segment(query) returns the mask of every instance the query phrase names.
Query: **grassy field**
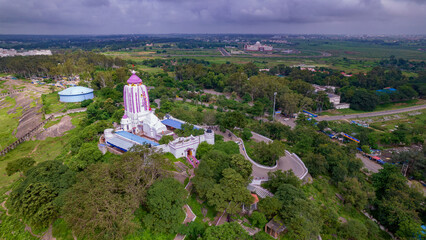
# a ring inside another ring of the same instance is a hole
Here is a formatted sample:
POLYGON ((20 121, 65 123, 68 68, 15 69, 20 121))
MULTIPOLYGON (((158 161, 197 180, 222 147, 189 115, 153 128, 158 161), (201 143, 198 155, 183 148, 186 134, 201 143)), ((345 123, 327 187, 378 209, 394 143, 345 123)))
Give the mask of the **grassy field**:
MULTIPOLYGON (((17 173, 9 177, 6 173, 5 170, 7 163, 22 157, 32 157, 37 163, 48 160, 52 160, 56 158, 62 151, 65 145, 68 144, 70 138, 76 133, 77 129, 72 129, 62 136, 58 137, 49 137, 44 140, 31 140, 24 142, 8 153, 4 156, 0 157, 0 189, 6 188, 18 178, 19 174, 17 173)), ((75 113, 70 115, 72 118, 71 122, 76 127, 79 122, 83 117, 85 113, 75 113)))
POLYGON ((4 148, 18 139, 14 136, 13 131, 17 129, 19 123, 19 119, 22 114, 22 108, 18 108, 14 111, 9 111, 16 106, 16 100, 10 97, 6 97, 0 100, 0 104, 6 105, 0 109, 0 120, 1 124, 0 133, 0 149, 4 148))
MULTIPOLYGON (((367 118, 373 121, 373 123, 370 123, 370 127, 381 131, 387 131, 394 130, 395 126, 399 126, 401 124, 405 124, 408 126, 414 126, 416 125, 425 126, 426 122, 426 109, 422 110, 404 113, 385 116, 381 116, 372 118, 367 118)), ((364 120, 366 119, 361 119, 364 120)))
POLYGON ((80 103, 63 103, 59 101, 59 96, 57 92, 53 92, 55 93, 43 94, 42 98, 43 100, 43 107, 45 111, 46 114, 64 112, 69 109, 73 109, 81 107, 80 103))
MULTIPOLYGON (((382 111, 383 111, 395 109, 399 109, 413 106, 426 104, 426 100, 424 99, 412 99, 414 100, 410 100, 392 103, 387 104, 377 105, 374 111, 371 112, 382 111)), ((336 115, 344 115, 355 114, 366 113, 366 111, 349 109, 333 109, 335 110, 331 110, 320 113, 319 115, 327 115, 331 116, 336 115)))
POLYGON ((291 42, 295 44, 294 48, 300 50, 300 49, 307 50, 326 51, 336 57, 343 57, 355 59, 376 59, 387 58, 393 54, 396 58, 402 58, 416 60, 422 60, 426 59, 426 53, 418 50, 419 46, 414 46, 404 43, 397 44, 391 43, 387 44, 370 41, 342 40, 292 40, 291 42))

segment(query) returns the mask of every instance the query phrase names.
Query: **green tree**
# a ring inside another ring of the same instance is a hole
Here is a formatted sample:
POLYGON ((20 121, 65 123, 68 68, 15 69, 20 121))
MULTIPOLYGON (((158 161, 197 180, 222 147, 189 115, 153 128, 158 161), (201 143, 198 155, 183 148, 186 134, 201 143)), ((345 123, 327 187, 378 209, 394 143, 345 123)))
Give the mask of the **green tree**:
POLYGON ((179 226, 185 217, 185 215, 182 209, 186 199, 187 191, 185 190, 183 185, 173 178, 167 178, 155 182, 148 191, 146 204, 149 213, 144 217, 144 221, 147 226, 158 232, 174 233, 178 230, 179 226))
POLYGON ((360 240, 367 239, 367 235, 368 231, 364 224, 360 223, 359 221, 350 219, 347 223, 342 224, 339 230, 339 234, 343 239, 347 239, 360 240))
POLYGON ((205 240, 228 240, 232 239, 239 240, 246 240, 250 239, 249 235, 247 233, 239 224, 235 222, 229 223, 224 223, 224 224, 207 228, 202 239, 205 240))
POLYGON ((29 169, 25 173, 25 177, 11 193, 11 202, 12 210, 19 216, 26 220, 31 224, 38 227, 46 227, 51 223, 59 216, 61 207, 63 203, 63 192, 67 189, 75 182, 74 173, 59 161, 45 161, 29 169))
POLYGON ((144 202, 148 188, 160 177, 164 175, 165 160, 162 154, 158 153, 153 149, 142 146, 136 146, 121 156, 121 158, 111 164, 105 164, 101 163, 93 164, 78 174, 77 183, 69 190, 64 198, 65 202, 62 213, 66 222, 77 236, 93 239, 121 239, 126 235, 132 232, 136 227, 133 214, 140 206, 144 202))
POLYGON ((282 207, 282 204, 279 199, 278 199, 274 197, 268 197, 268 196, 265 198, 261 198, 258 204, 258 208, 260 212, 264 213, 268 219, 270 219, 278 213, 282 207))
POLYGON ((231 157, 230 167, 232 168, 240 174, 244 179, 248 179, 251 176, 252 172, 252 164, 248 161, 240 154, 235 154, 231 156, 231 157))
POLYGON ((226 210, 230 214, 236 214, 242 211, 241 206, 243 204, 248 204, 252 201, 252 197, 250 193, 246 188, 248 181, 241 176, 238 172, 231 168, 223 169, 223 177, 220 181, 220 184, 215 184, 211 190, 207 192, 206 196, 208 204, 215 207, 216 211, 222 211, 226 210))
POLYGON ((93 164, 100 161, 103 155, 102 154, 99 150, 96 144, 92 143, 83 143, 79 150, 78 154, 66 160, 65 162, 72 170, 77 171, 81 171, 85 169, 88 165, 93 164))
POLYGON ((362 145, 361 148, 362 151, 368 154, 370 154, 370 147, 367 145, 362 145))
POLYGON ((285 148, 284 144, 280 141, 275 140, 271 143, 268 144, 264 142, 260 142, 254 145, 252 155, 253 160, 261 164, 268 166, 274 166, 279 159, 280 157, 285 155, 285 148))
POLYGON ((307 156, 303 158, 303 161, 306 166, 309 170, 309 173, 314 177, 316 177, 322 175, 327 174, 328 164, 326 159, 323 155, 314 153, 308 153, 308 155, 307 156))
POLYGON ((361 88, 356 90, 350 101, 350 107, 353 109, 358 110, 369 111, 373 111, 375 108, 378 101, 378 98, 376 94, 365 89, 361 88))
POLYGON ((171 135, 165 135, 159 140, 159 144, 167 144, 172 141, 173 141, 173 136, 171 135))
POLYGON ((288 184, 292 185, 298 189, 301 185, 301 180, 297 177, 295 175, 293 171, 291 170, 285 171, 283 172, 282 170, 278 170, 273 172, 268 172, 268 179, 269 179, 265 184, 265 185, 271 192, 275 193, 282 184, 288 184))
POLYGON ((9 162, 6 167, 6 172, 8 176, 10 176, 17 172, 21 172, 22 173, 26 171, 28 169, 32 167, 35 163, 34 159, 30 157, 24 157, 13 161, 9 162))
POLYGON ((338 185, 341 192, 345 200, 345 203, 353 206, 360 210, 364 209, 364 208, 367 204, 369 197, 371 197, 373 193, 369 191, 363 187, 357 178, 346 178, 344 181, 339 183, 338 185))
POLYGON ((255 226, 261 229, 263 229, 266 223, 268 222, 265 215, 263 213, 255 211, 255 213, 254 211, 250 217, 250 220, 253 226, 255 226))
POLYGON ((244 141, 246 141, 250 140, 250 139, 253 135, 250 130, 251 129, 245 128, 244 128, 242 132, 241 137, 244 141))

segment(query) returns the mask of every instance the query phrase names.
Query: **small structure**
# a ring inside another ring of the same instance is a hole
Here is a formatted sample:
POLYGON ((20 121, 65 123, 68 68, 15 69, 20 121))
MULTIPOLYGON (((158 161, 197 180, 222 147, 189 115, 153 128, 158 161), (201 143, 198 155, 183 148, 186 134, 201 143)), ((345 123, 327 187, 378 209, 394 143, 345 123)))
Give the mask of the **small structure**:
POLYGON ((58 93, 60 97, 60 101, 63 102, 81 102, 88 99, 92 99, 94 98, 93 89, 92 89, 85 87, 79 86, 75 86, 77 87, 71 87, 64 90, 58 93))
POLYGON ((251 194, 253 198, 253 202, 248 206, 247 206, 243 204, 243 212, 245 212, 249 214, 250 214, 255 210, 257 210, 257 205, 259 201, 259 199, 257 195, 253 193, 251 193, 251 194))
POLYGON ((276 239, 280 236, 280 234, 287 232, 287 228, 286 227, 282 221, 278 216, 275 216, 274 218, 265 225, 265 232, 271 236, 276 239))
POLYGON ((379 90, 376 90, 376 93, 380 93, 378 94, 382 93, 389 94, 397 92, 397 89, 389 87, 384 88, 379 90))

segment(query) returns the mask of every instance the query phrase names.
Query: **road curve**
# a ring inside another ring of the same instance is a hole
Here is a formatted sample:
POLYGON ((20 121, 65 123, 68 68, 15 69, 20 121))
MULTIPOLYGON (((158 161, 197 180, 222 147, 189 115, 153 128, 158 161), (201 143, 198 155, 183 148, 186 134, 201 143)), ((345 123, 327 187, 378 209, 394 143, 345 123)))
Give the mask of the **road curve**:
POLYGON ((395 114, 419 110, 426 109, 426 104, 422 105, 421 105, 404 108, 383 111, 371 112, 356 114, 345 115, 327 116, 320 116, 315 120, 322 121, 331 121, 347 119, 360 118, 371 117, 387 115, 395 114))

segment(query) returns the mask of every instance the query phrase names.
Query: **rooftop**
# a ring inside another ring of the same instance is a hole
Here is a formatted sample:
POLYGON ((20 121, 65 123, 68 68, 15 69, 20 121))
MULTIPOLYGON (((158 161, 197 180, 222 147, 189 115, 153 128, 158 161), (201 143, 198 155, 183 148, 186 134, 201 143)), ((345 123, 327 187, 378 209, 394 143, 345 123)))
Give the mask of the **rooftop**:
POLYGON ((116 134, 122 137, 138 143, 142 145, 145 144, 151 144, 153 146, 158 146, 159 144, 155 142, 139 136, 133 134, 125 131, 117 131, 116 134))
MULTIPOLYGON (((175 128, 176 129, 182 129, 182 125, 183 123, 179 121, 172 119, 166 119, 161 121, 164 125, 175 128)), ((198 128, 194 126, 195 129, 200 129, 198 128)))
POLYGON ((132 76, 127 80, 127 83, 130 84, 137 84, 142 83, 142 80, 133 72, 132 76))
POLYGON ((92 89, 85 87, 79 86, 75 86, 77 87, 71 87, 64 90, 58 93, 60 95, 78 95, 85 94, 93 92, 93 89, 92 89))
POLYGON ((107 141, 107 143, 115 147, 121 149, 119 150, 127 151, 132 147, 133 147, 134 144, 128 141, 115 137, 113 137, 107 141))
POLYGON ((272 229, 279 234, 279 233, 283 232, 286 228, 282 221, 279 217, 276 216, 265 225, 269 228, 272 229))

